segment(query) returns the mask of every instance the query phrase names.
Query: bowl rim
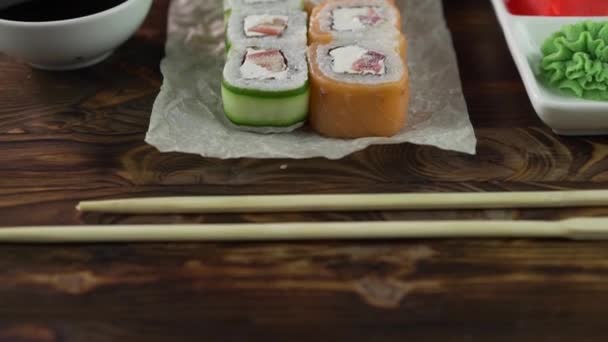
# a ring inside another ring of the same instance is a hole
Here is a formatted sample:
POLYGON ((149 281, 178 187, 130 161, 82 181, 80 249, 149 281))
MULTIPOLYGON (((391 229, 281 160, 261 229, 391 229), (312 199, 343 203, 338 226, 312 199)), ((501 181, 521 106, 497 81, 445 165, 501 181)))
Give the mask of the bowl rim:
POLYGON ((138 1, 143 1, 141 0, 126 0, 118 5, 110 8, 103 11, 80 17, 62 20, 46 21, 34 21, 34 22, 0 19, 0 25, 9 25, 21 27, 53 27, 66 25, 77 24, 99 18, 110 16, 115 13, 120 11, 138 1))

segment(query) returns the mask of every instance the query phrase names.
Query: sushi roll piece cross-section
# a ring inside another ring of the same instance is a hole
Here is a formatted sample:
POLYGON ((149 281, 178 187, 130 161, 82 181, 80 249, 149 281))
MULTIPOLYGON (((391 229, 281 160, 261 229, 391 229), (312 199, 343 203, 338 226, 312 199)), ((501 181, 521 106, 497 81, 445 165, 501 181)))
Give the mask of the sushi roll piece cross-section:
POLYGON ((376 36, 376 38, 385 37, 396 38, 400 35, 401 23, 401 16, 399 10, 391 3, 384 0, 337 0, 335 1, 327 1, 316 7, 311 15, 309 33, 309 41, 312 43, 329 43, 336 39, 360 39, 367 37, 376 36))
POLYGON ((323 1, 324 0, 304 0, 304 10, 308 13, 310 14, 316 6, 320 5, 323 1))
POLYGON ((232 5, 231 0, 223 0, 224 19, 225 24, 227 25, 228 21, 232 11, 232 5))
POLYGON ((303 10, 303 4, 302 0, 230 0, 230 12, 246 11, 253 10, 303 10))
POLYGON ((297 10, 279 10, 269 9, 267 10, 251 10, 235 12, 230 18, 226 34, 227 46, 236 45, 255 45, 263 43, 268 43, 288 45, 289 44, 304 47, 307 42, 307 13, 297 10))
POLYGON ((293 130, 305 122, 308 116, 309 98, 308 68, 305 55, 305 48, 295 49, 290 45, 260 44, 253 46, 246 46, 234 45, 229 54, 224 70, 221 90, 225 114, 230 121, 241 129, 256 131, 260 128, 276 128, 271 132, 285 132, 293 130))
POLYGON ((314 43, 309 48, 308 53, 310 64, 311 97, 310 102, 310 119, 311 127, 322 135, 338 138, 357 138, 375 136, 389 137, 398 133, 405 125, 409 102, 409 77, 407 68, 400 54, 396 52, 389 42, 369 40, 365 41, 336 41, 329 44, 314 43))
MULTIPOLYGON (((316 6, 318 6, 327 1, 334 1, 332 0, 304 0, 304 8, 309 14, 312 13, 312 12, 316 6)), ((394 0, 385 0, 388 2, 392 4, 396 3, 395 2, 394 0)))

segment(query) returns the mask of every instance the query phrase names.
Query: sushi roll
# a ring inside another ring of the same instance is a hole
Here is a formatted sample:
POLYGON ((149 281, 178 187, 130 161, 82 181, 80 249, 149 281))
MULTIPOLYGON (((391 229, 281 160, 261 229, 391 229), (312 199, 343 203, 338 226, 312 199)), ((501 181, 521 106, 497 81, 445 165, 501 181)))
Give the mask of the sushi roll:
POLYGON ((316 6, 320 5, 325 0, 304 0, 304 10, 308 13, 310 14, 316 6))
POLYGON ((266 10, 242 11, 236 12, 230 17, 226 35, 228 48, 232 44, 241 45, 255 45, 264 42, 279 44, 286 44, 298 45, 303 48, 307 43, 307 13, 297 10, 266 10))
POLYGON ((224 19, 225 24, 227 25, 228 21, 229 18, 231 14, 232 8, 231 0, 223 0, 224 19))
MULTIPOLYGON (((323 2, 328 1, 333 1, 331 0, 305 0, 304 3, 304 8, 309 14, 312 13, 313 9, 317 6, 321 5, 323 2)), ((396 2, 393 0, 385 0, 388 1, 388 2, 393 4, 396 2)))
POLYGON ((309 33, 309 41, 312 43, 328 43, 336 39, 350 39, 355 40, 370 36, 383 37, 396 37, 400 34, 401 22, 401 16, 399 10, 391 3, 385 0, 337 0, 333 1, 327 1, 316 7, 311 14, 309 33))
POLYGON ((288 132, 302 125, 307 119, 309 103, 309 93, 308 68, 305 53, 305 46, 295 50, 292 45, 284 45, 268 43, 261 43, 257 45, 234 45, 229 53, 224 70, 221 90, 225 114, 231 123, 242 129, 263 133, 270 132, 288 132), (275 128, 270 131, 259 129, 275 128))
POLYGON ((337 41, 327 44, 313 43, 308 50, 308 57, 310 64, 310 81, 311 85, 310 102, 310 122, 313 129, 325 136, 339 138, 355 138, 375 136, 389 137, 398 133, 405 125, 409 102, 409 77, 407 68, 401 55, 396 51, 390 42, 370 39, 365 41, 337 41))
POLYGON ((276 10, 303 10, 303 4, 302 0, 228 0, 231 2, 231 6, 232 12, 251 10, 267 10, 271 9, 276 10))

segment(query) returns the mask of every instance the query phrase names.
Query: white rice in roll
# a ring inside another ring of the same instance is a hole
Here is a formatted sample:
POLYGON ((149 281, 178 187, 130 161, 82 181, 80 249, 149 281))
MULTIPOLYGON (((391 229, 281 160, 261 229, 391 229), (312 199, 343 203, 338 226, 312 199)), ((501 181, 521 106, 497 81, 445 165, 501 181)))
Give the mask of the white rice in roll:
POLYGON ((246 10, 233 13, 229 21, 227 31, 227 39, 230 44, 235 45, 253 45, 260 44, 265 42, 286 45, 290 44, 295 45, 305 46, 307 41, 307 15, 305 12, 296 10, 279 10, 272 9, 268 10, 246 10))

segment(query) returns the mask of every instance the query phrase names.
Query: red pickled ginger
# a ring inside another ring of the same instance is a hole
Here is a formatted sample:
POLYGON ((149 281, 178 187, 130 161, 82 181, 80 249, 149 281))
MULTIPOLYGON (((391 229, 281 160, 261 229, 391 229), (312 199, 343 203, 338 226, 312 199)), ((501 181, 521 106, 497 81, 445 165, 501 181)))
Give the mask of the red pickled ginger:
POLYGON ((512 14, 520 15, 543 16, 604 16, 608 15, 608 0, 505 0, 507 7, 512 14))

